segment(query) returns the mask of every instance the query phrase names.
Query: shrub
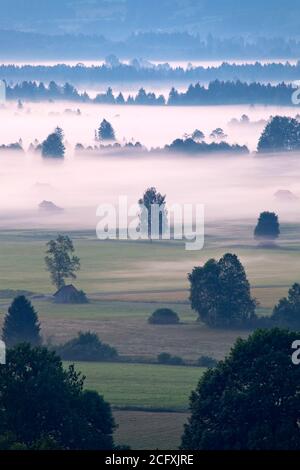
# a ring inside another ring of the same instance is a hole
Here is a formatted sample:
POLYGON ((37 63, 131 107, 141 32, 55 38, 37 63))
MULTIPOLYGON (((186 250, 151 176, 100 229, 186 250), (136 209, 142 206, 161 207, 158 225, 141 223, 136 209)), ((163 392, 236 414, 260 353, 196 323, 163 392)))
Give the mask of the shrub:
POLYGON ((119 357, 116 349, 108 345, 101 342, 97 334, 89 332, 83 333, 84 332, 79 332, 77 337, 70 340, 63 345, 56 348, 57 353, 65 360, 78 361, 110 361, 115 360, 119 357))
POLYGON ((184 363, 183 359, 181 357, 177 356, 173 356, 168 353, 162 353, 158 355, 157 359, 159 364, 172 365, 183 365, 184 363))
POLYGON ((148 322, 151 324, 167 325, 178 324, 180 320, 177 314, 177 313, 170 309, 164 308, 160 309, 158 309, 149 317, 148 322))

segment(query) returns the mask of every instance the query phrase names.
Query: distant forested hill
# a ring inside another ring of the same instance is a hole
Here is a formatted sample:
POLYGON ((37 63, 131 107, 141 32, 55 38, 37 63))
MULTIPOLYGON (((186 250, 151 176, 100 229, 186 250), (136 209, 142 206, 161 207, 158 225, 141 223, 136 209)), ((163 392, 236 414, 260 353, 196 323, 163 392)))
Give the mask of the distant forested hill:
POLYGON ((300 2, 296 0, 261 0, 242 1, 236 0, 50 0, 1 0, 0 28, 45 33, 68 33, 103 34, 110 37, 119 38, 127 36, 134 32, 141 31, 183 31, 196 32, 204 35, 211 33, 218 36, 229 35, 240 35, 281 36, 290 37, 299 35, 299 28, 300 2))

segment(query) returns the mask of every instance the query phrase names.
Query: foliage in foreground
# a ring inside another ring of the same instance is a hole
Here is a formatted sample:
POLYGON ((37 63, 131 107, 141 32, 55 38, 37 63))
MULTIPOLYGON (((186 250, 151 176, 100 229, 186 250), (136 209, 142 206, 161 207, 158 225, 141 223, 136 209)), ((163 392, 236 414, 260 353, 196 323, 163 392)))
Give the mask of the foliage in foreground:
POLYGON ((0 448, 5 449, 103 449, 107 450, 113 448, 113 432, 115 427, 110 407, 97 392, 83 390, 84 378, 71 365, 68 370, 64 370, 60 357, 42 347, 32 348, 26 343, 7 351, 7 364, 0 367, 0 448))
POLYGON ((299 339, 299 334, 279 329, 272 330, 258 330, 246 340, 238 340, 227 358, 223 361, 219 362, 216 368, 208 370, 202 377, 196 390, 192 394, 190 402, 191 416, 182 437, 182 449, 211 450, 300 450, 300 431, 299 427, 300 413, 300 367, 293 364, 291 359, 293 342, 299 339))

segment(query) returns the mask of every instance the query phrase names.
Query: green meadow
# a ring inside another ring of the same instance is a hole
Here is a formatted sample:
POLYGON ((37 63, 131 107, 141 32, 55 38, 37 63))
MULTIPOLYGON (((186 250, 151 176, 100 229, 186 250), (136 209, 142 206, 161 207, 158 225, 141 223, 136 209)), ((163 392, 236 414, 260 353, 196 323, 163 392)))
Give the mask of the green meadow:
POLYGON ((300 282, 300 253, 299 226, 283 224, 281 238, 276 247, 268 248, 257 247, 252 235, 253 227, 248 222, 240 226, 228 223, 223 227, 210 225, 202 251, 185 251, 183 242, 143 242, 97 241, 93 232, 69 232, 82 266, 74 285, 87 292, 90 302, 86 305, 58 305, 53 303, 51 297, 55 290, 44 267, 45 244, 58 233, 43 231, 0 231, 0 316, 1 322, 13 297, 20 291, 29 291, 31 300, 39 315, 44 341, 52 345, 63 342, 73 337, 80 331, 92 331, 97 333, 101 340, 117 348, 123 360, 131 362, 110 364, 80 363, 75 365, 86 375, 86 387, 99 391, 112 405, 119 428, 116 433, 118 443, 130 445, 134 448, 176 448, 179 444, 184 422, 187 418, 189 397, 204 370, 196 367, 177 367, 152 364, 160 353, 165 352, 182 357, 186 362, 194 363, 202 354, 221 359, 229 352, 237 337, 246 337, 249 333, 245 331, 213 330, 198 322, 196 313, 190 310, 187 274, 197 265, 201 265, 211 258, 218 258, 227 252, 236 253, 244 264, 253 294, 259 302, 258 313, 270 315, 273 307, 294 282, 300 282), (162 306, 171 308, 179 314, 181 323, 173 326, 157 326, 148 324, 148 318, 154 310, 162 306))

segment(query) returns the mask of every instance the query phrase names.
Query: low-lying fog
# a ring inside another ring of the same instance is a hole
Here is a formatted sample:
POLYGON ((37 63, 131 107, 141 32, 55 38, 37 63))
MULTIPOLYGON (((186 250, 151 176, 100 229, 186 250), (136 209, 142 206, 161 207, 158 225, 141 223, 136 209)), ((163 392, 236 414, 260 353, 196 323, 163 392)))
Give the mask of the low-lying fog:
POLYGON ((73 146, 78 142, 85 144, 93 143, 95 129, 99 127, 100 123, 104 117, 111 122, 116 132, 117 139, 121 142, 125 139, 129 141, 133 139, 149 147, 163 146, 186 133, 192 133, 195 129, 199 129, 209 138, 211 131, 218 127, 223 128, 228 136, 227 142, 232 143, 246 144, 252 151, 256 149, 259 136, 264 127, 264 123, 259 122, 277 114, 295 116, 300 110, 296 107, 262 106, 203 106, 175 107, 104 105, 59 102, 51 103, 24 103, 24 108, 19 110, 16 103, 6 102, 6 109, 0 109, 0 117, 3 124, 0 130, 0 144, 15 142, 21 137, 26 148, 35 138, 42 140, 58 125, 64 129, 67 141, 73 146), (228 124, 234 118, 240 119, 243 114, 248 114, 251 124, 233 127, 228 124), (76 112, 79 109, 81 113, 79 117, 76 112))
POLYGON ((99 204, 107 202, 117 204, 119 195, 127 195, 130 203, 138 200, 147 187, 156 186, 159 191, 166 194, 168 203, 196 203, 205 205, 206 220, 251 218, 255 219, 262 210, 275 210, 282 220, 300 220, 300 175, 300 155, 287 155, 264 157, 253 154, 240 156, 160 156, 73 156, 74 143, 93 144, 94 131, 104 117, 113 123, 119 142, 133 138, 150 147, 161 146, 198 128, 208 135, 215 127, 223 127, 230 143, 246 144, 254 151, 263 126, 253 125, 228 126, 229 121, 246 113, 254 123, 275 114, 296 115, 296 109, 265 107, 192 107, 184 108, 158 107, 75 105, 71 103, 47 103, 42 104, 25 104, 23 110, 18 110, 15 104, 8 104, 6 109, 0 112, 2 120, 0 144, 8 144, 22 138, 25 150, 36 137, 41 141, 58 125, 63 128, 69 145, 64 161, 43 160, 39 155, 0 153, 0 227, 20 228, 42 227, 95 228, 97 222, 96 209, 99 204), (38 204, 44 200, 51 201, 65 211, 57 213, 38 211, 38 204), (274 195, 278 190, 290 190, 295 197, 279 198, 274 195), (63 112, 68 108, 74 110, 79 107, 82 116, 63 112))

